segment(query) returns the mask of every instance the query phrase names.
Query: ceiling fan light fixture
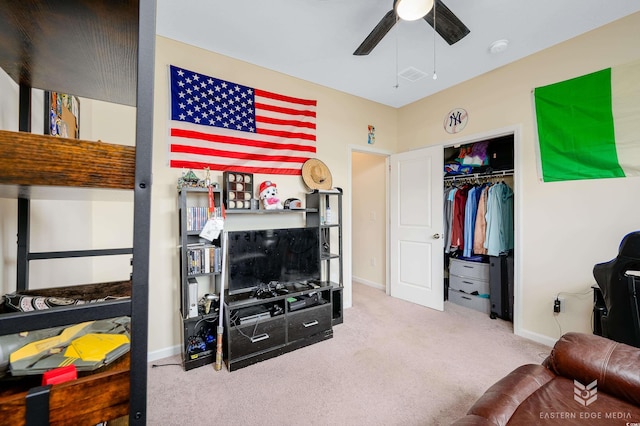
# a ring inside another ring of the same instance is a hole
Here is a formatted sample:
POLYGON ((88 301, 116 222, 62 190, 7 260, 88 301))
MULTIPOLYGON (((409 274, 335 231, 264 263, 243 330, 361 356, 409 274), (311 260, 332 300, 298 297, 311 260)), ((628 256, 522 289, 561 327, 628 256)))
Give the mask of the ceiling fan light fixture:
POLYGON ((394 5, 395 11, 399 18, 408 21, 414 21, 423 18, 432 8, 434 4, 434 0, 397 0, 394 5))

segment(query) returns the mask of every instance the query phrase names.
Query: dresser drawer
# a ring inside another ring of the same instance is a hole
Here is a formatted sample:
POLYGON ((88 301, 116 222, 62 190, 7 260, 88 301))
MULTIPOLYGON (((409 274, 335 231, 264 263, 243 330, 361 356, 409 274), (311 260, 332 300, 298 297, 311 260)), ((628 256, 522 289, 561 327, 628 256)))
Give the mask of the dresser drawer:
POLYGON ((232 327, 229 331, 230 342, 229 349, 230 351, 229 358, 234 359, 265 350, 281 345, 285 345, 285 320, 283 316, 269 319, 255 323, 232 327))
POLYGON ((289 313, 287 317, 288 325, 288 341, 291 342, 299 339, 308 337, 331 329, 331 304, 328 303, 323 305, 302 310, 298 312, 289 313))
POLYGON ((453 303, 463 306, 488 314, 490 314, 490 299, 464 293, 454 289, 449 288, 448 295, 448 299, 453 303))
POLYGON ((466 293, 471 293, 476 292, 479 294, 490 294, 490 285, 489 281, 482 280, 474 278, 468 278, 462 277, 455 275, 450 275, 449 280, 449 287, 456 290, 460 290, 466 293))
POLYGON ((489 264, 485 263, 466 261, 455 259, 450 259, 450 264, 449 271, 450 275, 454 275, 466 278, 474 278, 487 281, 489 280, 489 264))

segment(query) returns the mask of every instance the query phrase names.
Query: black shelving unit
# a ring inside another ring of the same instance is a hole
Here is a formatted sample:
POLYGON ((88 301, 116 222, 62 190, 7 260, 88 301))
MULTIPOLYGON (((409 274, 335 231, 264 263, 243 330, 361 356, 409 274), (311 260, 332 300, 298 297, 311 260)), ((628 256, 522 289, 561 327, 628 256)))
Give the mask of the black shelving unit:
MULTIPOLYGON (((185 371, 215 362, 215 338, 218 319, 219 302, 211 303, 209 313, 203 310, 204 305, 199 307, 199 300, 205 293, 219 297, 222 253, 221 235, 211 242, 199 236, 209 216, 209 189, 184 187, 179 190, 178 202, 179 214, 181 297, 180 305, 182 328, 182 360, 185 371), (195 295, 190 295, 190 284, 196 288, 195 295)), ((222 200, 222 191, 211 188, 215 207, 220 209, 222 200)))
POLYGON ((321 275, 321 281, 333 289, 331 298, 333 307, 332 321, 334 325, 343 322, 343 279, 342 226, 342 198, 343 192, 341 188, 335 188, 328 190, 314 190, 306 195, 306 206, 309 211, 306 217, 307 226, 317 228, 319 234, 321 275))
MULTIPOLYGON (((56 386, 34 387, 26 391, 22 387, 9 385, 0 392, 0 418, 11 424, 94 424, 128 415, 130 425, 146 424, 147 387, 147 351, 151 185, 153 133, 153 100, 155 61, 155 32, 156 2, 152 0, 128 0, 115 3, 107 0, 27 0, 21 1, 1 0, 0 5, 0 66, 19 86, 19 132, 0 131, 0 197, 18 199, 18 250, 16 290, 29 291, 28 262, 35 260, 125 254, 132 254, 130 281, 122 283, 101 283, 64 287, 65 292, 81 294, 125 288, 126 299, 26 313, 0 313, 0 330, 3 335, 73 324, 84 321, 126 316, 131 318, 131 342, 128 359, 113 372, 107 370, 56 386), (32 253, 29 248, 30 199, 94 199, 101 190, 133 192, 133 247, 118 249, 93 249, 65 252, 32 253), (77 96, 136 107, 136 145, 131 147, 115 143, 91 142, 31 134, 31 88, 69 93, 77 96), (62 406, 56 405, 52 394, 65 391, 66 398, 62 406), (4 404, 2 398, 12 399, 12 404, 4 404), (25 402, 16 404, 23 396, 25 402)), ((54 296, 59 289, 46 289, 54 296)))

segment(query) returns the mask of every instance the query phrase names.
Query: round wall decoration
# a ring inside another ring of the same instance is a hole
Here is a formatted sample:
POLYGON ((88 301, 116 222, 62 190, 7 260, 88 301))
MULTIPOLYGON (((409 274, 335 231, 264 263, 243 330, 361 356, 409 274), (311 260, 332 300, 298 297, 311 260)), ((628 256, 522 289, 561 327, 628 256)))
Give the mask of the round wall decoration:
POLYGON ((461 132, 465 127, 468 121, 468 114, 466 110, 462 108, 455 108, 448 113, 444 120, 444 128, 447 133, 453 134, 461 132))

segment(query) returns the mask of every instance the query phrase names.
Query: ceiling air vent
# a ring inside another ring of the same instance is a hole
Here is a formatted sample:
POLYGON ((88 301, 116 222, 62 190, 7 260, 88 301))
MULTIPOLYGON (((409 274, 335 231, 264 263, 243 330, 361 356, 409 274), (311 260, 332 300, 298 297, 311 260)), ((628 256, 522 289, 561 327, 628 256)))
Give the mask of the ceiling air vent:
POLYGON ((419 80, 427 76, 428 74, 418 69, 413 67, 409 67, 399 73, 398 75, 403 78, 409 81, 414 82, 419 80))

